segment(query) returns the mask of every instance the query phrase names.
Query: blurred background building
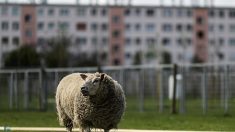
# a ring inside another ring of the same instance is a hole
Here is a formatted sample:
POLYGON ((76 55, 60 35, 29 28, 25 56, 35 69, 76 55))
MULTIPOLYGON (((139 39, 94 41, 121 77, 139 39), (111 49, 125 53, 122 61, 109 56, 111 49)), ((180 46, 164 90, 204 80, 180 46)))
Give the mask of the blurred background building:
POLYGON ((45 0, 40 3, 31 2, 26 4, 1 2, 0 7, 0 66, 4 65, 3 61, 6 55, 11 51, 23 45, 29 44, 34 45, 38 52, 42 52, 47 49, 48 40, 61 35, 65 35, 70 38, 71 42, 68 46, 69 53, 75 56, 90 56, 94 54, 101 65, 132 65, 136 64, 145 65, 156 65, 160 63, 230 63, 235 61, 235 9, 227 7, 213 7, 213 5, 203 6, 199 6, 194 2, 193 6, 174 5, 170 6, 135 6, 131 4, 131 0, 127 5, 119 4, 117 0, 113 5, 100 5, 96 3, 85 5, 79 4, 79 0, 76 4, 48 4, 45 0))

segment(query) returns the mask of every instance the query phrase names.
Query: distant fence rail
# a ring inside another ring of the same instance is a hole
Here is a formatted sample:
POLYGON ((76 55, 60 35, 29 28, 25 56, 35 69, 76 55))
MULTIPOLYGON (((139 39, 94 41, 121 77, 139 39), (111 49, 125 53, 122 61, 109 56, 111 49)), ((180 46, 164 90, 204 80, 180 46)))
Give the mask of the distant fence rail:
MULTIPOLYGON (((233 110, 235 103, 235 89, 234 91, 235 81, 235 64, 225 64, 221 65, 205 64, 200 64, 196 65, 178 65, 177 70, 177 87, 176 94, 178 111, 181 113, 198 111, 205 114, 209 111, 228 113, 233 110)), ((98 68, 94 67, 89 68, 67 68, 45 69, 22 69, 0 70, 0 110, 55 110, 55 105, 54 98, 57 85, 62 78, 67 75, 74 72, 96 72, 98 68)), ((102 71, 110 75, 122 85, 126 94, 128 103, 128 108, 132 110, 144 111, 148 111, 152 110, 162 112, 167 111, 170 107, 172 88, 173 65, 160 65, 158 66, 129 66, 107 67, 102 67, 102 71)))

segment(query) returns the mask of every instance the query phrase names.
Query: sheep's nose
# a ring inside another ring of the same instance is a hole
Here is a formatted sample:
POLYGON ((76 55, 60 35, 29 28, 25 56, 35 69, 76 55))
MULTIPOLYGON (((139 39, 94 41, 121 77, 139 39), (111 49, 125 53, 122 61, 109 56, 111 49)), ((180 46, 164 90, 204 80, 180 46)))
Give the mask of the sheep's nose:
POLYGON ((81 87, 81 92, 83 95, 84 96, 88 96, 89 94, 88 88, 86 87, 81 87))

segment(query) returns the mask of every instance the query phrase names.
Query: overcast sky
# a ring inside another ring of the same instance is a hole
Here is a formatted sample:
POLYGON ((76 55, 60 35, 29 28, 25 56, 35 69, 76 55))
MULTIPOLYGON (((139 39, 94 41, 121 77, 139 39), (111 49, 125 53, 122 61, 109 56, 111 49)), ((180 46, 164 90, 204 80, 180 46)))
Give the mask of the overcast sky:
MULTIPOLYGON (((183 1, 184 5, 190 5, 192 4, 191 1, 199 1, 197 2, 201 5, 205 5, 206 2, 207 4, 207 5, 211 3, 211 1, 213 1, 214 5, 219 6, 231 6, 235 7, 235 0, 136 0, 132 0, 132 4, 137 5, 159 5, 160 1, 164 1, 164 5, 172 5, 173 2, 171 1, 174 1, 175 5, 179 5, 180 1, 183 1)), ((54 3, 67 4, 74 4, 77 0, 47 0, 49 4, 50 3, 54 3)), ((87 4, 92 1, 94 4, 97 1, 99 1, 99 4, 103 4, 107 3, 108 0, 79 0, 81 2, 79 3, 87 4)), ((10 2, 26 2, 31 1, 33 0, 7 0, 10 2)), ((122 3, 126 4, 128 0, 116 0, 118 1, 121 3, 122 3)), ((110 3, 113 3, 115 0, 109 0, 110 3)), ((43 1, 41 0, 34 0, 37 2, 43 1)), ((4 2, 6 0, 0 0, 0 2, 4 2)))

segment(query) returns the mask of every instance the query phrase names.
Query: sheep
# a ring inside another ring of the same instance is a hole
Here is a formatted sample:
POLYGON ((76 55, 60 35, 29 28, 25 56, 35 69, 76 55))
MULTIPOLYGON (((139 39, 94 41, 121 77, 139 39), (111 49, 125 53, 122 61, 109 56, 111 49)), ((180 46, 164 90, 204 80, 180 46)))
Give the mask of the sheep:
POLYGON ((73 73, 63 78, 60 82, 57 88, 56 95, 56 103, 57 113, 60 125, 65 126, 68 132, 72 132, 73 127, 79 127, 81 132, 91 132, 91 129, 94 128, 102 129, 106 132, 109 132, 110 129, 116 128, 122 117, 126 107, 125 96, 121 85, 116 81, 111 78, 111 77, 104 73, 73 73))

